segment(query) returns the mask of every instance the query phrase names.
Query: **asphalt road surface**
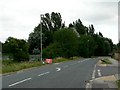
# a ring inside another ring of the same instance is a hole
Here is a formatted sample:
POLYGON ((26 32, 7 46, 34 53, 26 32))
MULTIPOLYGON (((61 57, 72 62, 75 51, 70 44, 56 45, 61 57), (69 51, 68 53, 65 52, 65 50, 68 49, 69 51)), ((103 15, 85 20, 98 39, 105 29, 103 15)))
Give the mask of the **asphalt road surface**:
POLYGON ((53 64, 48 65, 37 68, 31 69, 9 75, 3 76, 2 79, 2 88, 86 88, 87 82, 92 79, 95 66, 99 59, 97 58, 90 58, 86 59, 82 59, 73 61, 59 63, 53 64))

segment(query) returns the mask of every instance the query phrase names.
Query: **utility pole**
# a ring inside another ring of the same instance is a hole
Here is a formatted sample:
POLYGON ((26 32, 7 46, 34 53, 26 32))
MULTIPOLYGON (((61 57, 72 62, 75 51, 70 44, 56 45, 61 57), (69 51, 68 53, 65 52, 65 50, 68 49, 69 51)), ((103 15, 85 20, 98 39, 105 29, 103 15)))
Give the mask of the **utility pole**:
POLYGON ((40 34, 41 38, 41 45, 40 43, 41 51, 41 61, 43 64, 42 55, 42 17, 44 17, 44 15, 42 13, 40 16, 40 24, 41 36, 40 34))
MULTIPOLYGON (((41 61, 43 65, 44 63, 42 59, 42 22, 43 22, 42 18, 44 18, 44 14, 41 14, 40 17, 40 24, 41 36, 40 34, 41 38, 41 42, 40 40, 41 44, 40 43, 41 50, 41 61)), ((50 21, 49 17, 48 19, 47 17, 46 19, 50 21)), ((47 26, 49 30, 50 32, 50 30, 49 26, 47 26)))

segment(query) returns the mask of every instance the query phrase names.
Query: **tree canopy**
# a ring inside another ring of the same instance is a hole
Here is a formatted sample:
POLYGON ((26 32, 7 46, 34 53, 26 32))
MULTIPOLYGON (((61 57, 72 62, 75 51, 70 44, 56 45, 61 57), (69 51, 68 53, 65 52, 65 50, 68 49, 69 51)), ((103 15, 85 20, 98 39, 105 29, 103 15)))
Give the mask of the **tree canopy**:
POLYGON ((21 39, 12 38, 14 37, 9 37, 5 42, 3 45, 3 53, 7 53, 8 55, 12 56, 15 61, 24 61, 29 60, 29 55, 28 51, 29 47, 28 43, 24 40, 23 39, 19 40, 21 39))
POLYGON ((95 29, 93 24, 88 25, 90 26, 85 26, 80 19, 78 19, 75 21, 74 21, 67 26, 65 26, 65 22, 63 23, 62 17, 60 13, 56 12, 52 12, 51 14, 47 13, 44 14, 44 17, 41 18, 41 22, 39 23, 29 35, 28 41, 22 40, 23 39, 18 39, 11 37, 9 37, 3 45, 3 52, 13 56, 15 61, 15 59, 18 60, 17 56, 18 58, 19 56, 19 61, 24 60, 28 58, 28 51, 29 49, 29 54, 40 54, 41 52, 40 53, 41 47, 40 49, 41 41, 41 27, 42 29, 42 44, 43 56, 44 58, 53 57, 51 58, 60 57, 68 57, 79 56, 84 57, 99 56, 110 55, 108 54, 112 53, 115 48, 119 50, 120 50, 120 43, 119 43, 116 45, 114 45, 111 39, 103 36, 102 32, 95 33, 95 29))

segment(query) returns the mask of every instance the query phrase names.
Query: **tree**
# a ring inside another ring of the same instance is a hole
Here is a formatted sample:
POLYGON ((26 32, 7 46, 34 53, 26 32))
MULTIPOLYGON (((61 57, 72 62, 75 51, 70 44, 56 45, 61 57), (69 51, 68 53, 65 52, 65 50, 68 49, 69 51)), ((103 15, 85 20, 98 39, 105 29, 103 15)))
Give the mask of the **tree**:
POLYGON ((102 33, 100 32, 99 31, 99 36, 102 37, 103 37, 102 33))
POLYGON ((43 39, 42 37, 43 48, 45 48, 51 44, 52 42, 53 44, 53 36, 54 32, 58 30, 63 27, 64 29, 65 25, 66 24, 62 23, 62 18, 60 14, 61 13, 56 13, 52 12, 51 15, 48 13, 45 14, 43 18, 42 16, 42 23, 38 24, 38 26, 34 28, 34 31, 29 34, 28 43, 29 41, 30 47, 29 52, 32 53, 33 49, 36 48, 40 48, 40 43, 41 37, 40 39, 41 32, 41 28, 40 28, 42 24, 42 35, 43 39))
POLYGON ((29 60, 29 56, 28 51, 29 46, 27 42, 26 41, 22 39, 18 39, 11 37, 10 37, 5 41, 3 49, 4 51, 5 49, 4 53, 6 53, 11 56, 12 56, 15 61, 24 61, 29 60))
MULTIPOLYGON (((110 54, 113 50, 113 44, 112 40, 104 37, 101 37, 101 35, 95 34, 93 36, 95 41, 97 44, 97 48, 95 50, 95 55, 98 56, 102 56, 110 54)), ((101 34, 102 34, 102 33, 101 32, 101 34)))
POLYGON ((77 54, 78 40, 78 38, 76 34, 73 30, 65 28, 60 30, 59 30, 55 32, 54 37, 54 43, 58 43, 56 44, 59 45, 60 48, 58 49, 62 49, 62 56, 65 57, 71 57, 77 54))
MULTIPOLYGON (((84 35, 86 32, 85 27, 82 23, 80 19, 76 20, 76 22, 73 22, 73 25, 79 34, 80 35, 84 35)), ((68 25, 71 26, 72 26, 72 24, 68 25)))
POLYGON ((92 24, 88 26, 90 27, 88 28, 89 32, 90 35, 94 35, 95 30, 93 25, 92 24))
POLYGON ((92 37, 89 35, 85 36, 87 35, 84 35, 80 37, 79 40, 79 46, 78 51, 80 56, 85 57, 90 57, 94 55, 95 50, 97 47, 97 46, 93 38, 94 37, 92 37))

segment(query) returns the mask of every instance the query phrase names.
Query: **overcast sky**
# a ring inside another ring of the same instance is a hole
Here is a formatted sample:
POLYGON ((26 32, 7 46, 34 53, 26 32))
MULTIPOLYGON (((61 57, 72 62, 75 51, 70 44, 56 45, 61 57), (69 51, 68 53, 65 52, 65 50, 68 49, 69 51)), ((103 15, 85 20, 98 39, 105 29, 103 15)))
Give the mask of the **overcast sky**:
POLYGON ((86 26, 90 26, 88 25, 93 24, 96 32, 102 32, 103 36, 106 37, 111 38, 112 40, 115 44, 118 43, 118 1, 120 0, 1 0, 0 3, 0 12, 1 10, 0 17, 0 41, 4 42, 9 36, 10 36, 21 39, 28 39, 29 33, 33 31, 34 27, 37 26, 40 21, 40 14, 50 13, 53 12, 57 12, 61 13, 62 18, 63 22, 65 21, 66 26, 79 18, 80 18, 83 23, 86 26))

